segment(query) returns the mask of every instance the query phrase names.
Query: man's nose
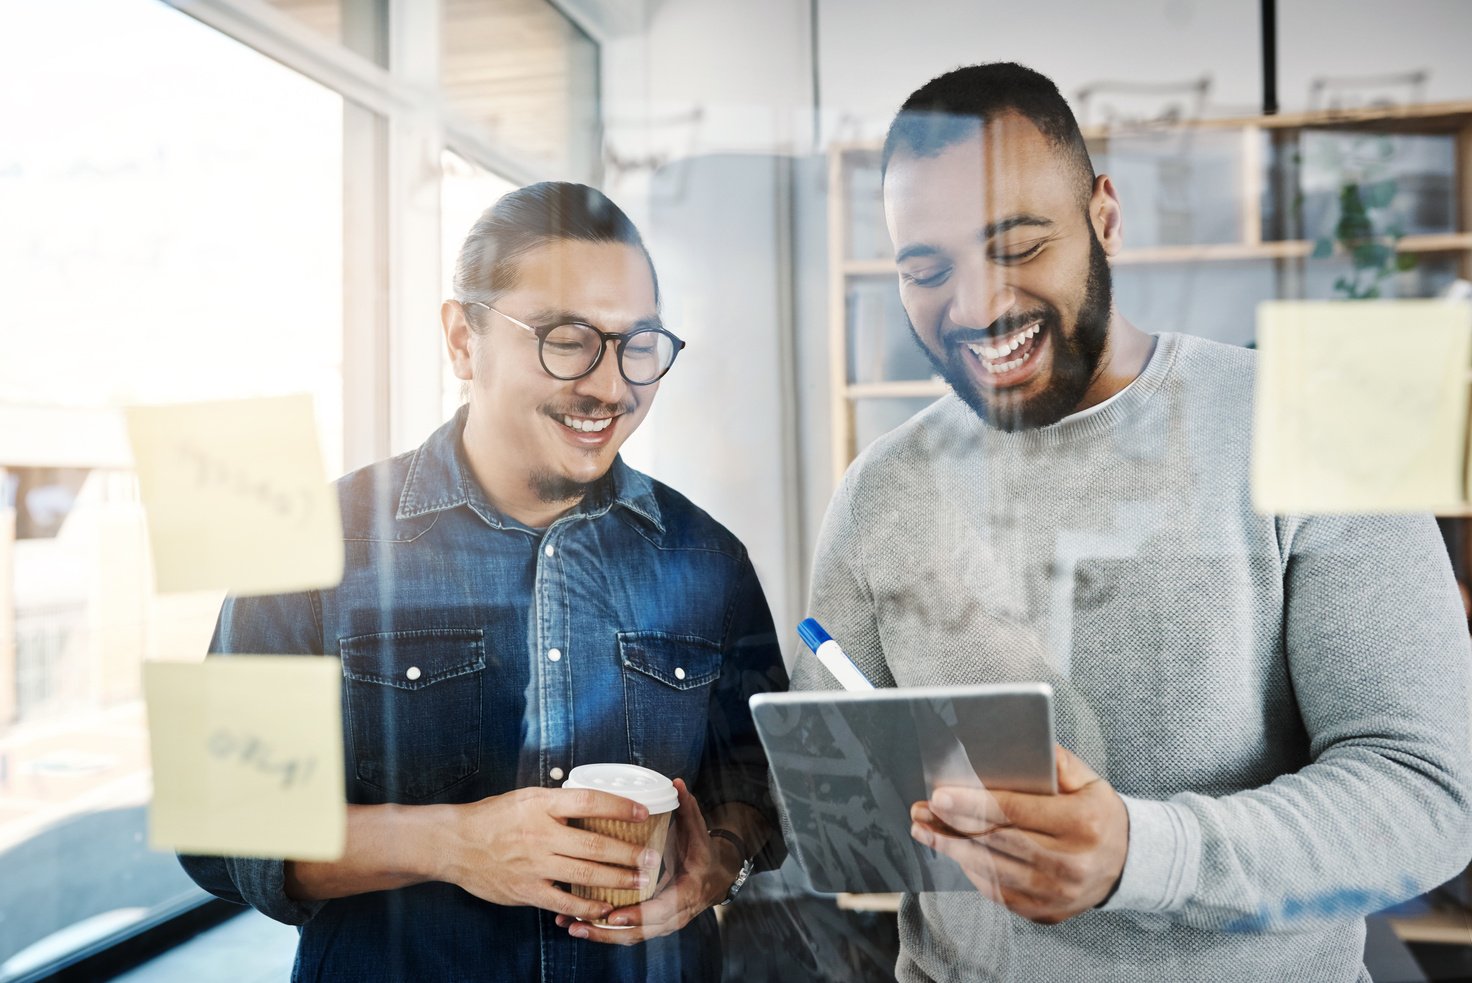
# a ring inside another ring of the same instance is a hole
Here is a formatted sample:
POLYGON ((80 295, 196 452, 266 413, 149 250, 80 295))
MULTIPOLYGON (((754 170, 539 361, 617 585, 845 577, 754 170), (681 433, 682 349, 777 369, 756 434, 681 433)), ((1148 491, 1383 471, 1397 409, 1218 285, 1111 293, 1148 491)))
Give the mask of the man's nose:
POLYGON ((619 370, 618 361, 618 340, 609 338, 605 343, 603 355, 595 369, 591 373, 575 381, 574 389, 579 395, 590 396, 610 405, 621 405, 625 400, 629 386, 619 370))
POLYGON ((954 324, 971 328, 985 329, 1014 306, 1017 299, 1016 292, 996 268, 989 263, 976 267, 957 269, 955 287, 948 317, 954 324))

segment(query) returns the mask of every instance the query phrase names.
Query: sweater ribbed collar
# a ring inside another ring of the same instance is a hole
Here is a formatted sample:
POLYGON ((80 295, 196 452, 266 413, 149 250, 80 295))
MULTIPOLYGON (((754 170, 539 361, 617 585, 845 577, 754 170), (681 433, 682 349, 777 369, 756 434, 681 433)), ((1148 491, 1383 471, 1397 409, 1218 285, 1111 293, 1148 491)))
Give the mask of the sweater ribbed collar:
POLYGON ((1139 376, 1098 412, 1075 418, 1069 417, 1047 427, 1011 432, 1001 430, 983 421, 967 408, 983 440, 1015 450, 1050 448, 1103 437, 1122 423, 1136 417, 1162 387, 1172 370, 1179 347, 1180 335, 1173 333, 1156 334, 1154 351, 1139 376))

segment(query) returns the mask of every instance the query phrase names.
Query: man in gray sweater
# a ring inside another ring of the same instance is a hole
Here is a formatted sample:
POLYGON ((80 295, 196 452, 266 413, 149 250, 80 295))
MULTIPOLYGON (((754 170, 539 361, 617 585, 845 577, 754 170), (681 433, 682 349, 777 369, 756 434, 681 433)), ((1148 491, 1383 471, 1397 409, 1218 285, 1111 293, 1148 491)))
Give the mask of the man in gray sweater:
MULTIPOLYGON (((1248 486, 1254 353, 1181 334, 1146 335, 1112 309, 1108 259, 1122 248, 1122 208, 1109 177, 1095 175, 1073 115, 1049 79, 1014 64, 959 68, 917 90, 889 128, 883 193, 904 304, 915 336, 955 392, 873 445, 853 464, 829 509, 816 557, 812 611, 878 686, 1045 680, 1056 688, 1060 794, 1053 797, 947 788, 914 807, 912 836, 961 864, 978 893, 906 896, 900 912, 902 980, 1173 981, 1363 981, 1363 915, 1422 892, 1454 875, 1469 859, 1469 641, 1448 559, 1430 516, 1272 516, 1254 512, 1248 486)), ((806 653, 793 673, 794 687, 825 687, 824 670, 806 653)))

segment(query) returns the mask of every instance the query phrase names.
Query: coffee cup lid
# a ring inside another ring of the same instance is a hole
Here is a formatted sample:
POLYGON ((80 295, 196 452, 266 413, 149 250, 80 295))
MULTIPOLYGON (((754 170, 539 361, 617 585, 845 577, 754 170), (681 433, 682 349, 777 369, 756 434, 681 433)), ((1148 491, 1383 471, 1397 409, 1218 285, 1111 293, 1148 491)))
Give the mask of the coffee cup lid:
POLYGON ((678 794, 670 779, 655 771, 635 765, 616 763, 598 763, 575 766, 561 787, 571 789, 591 789, 607 792, 627 798, 646 806, 652 815, 674 811, 678 804, 678 794))

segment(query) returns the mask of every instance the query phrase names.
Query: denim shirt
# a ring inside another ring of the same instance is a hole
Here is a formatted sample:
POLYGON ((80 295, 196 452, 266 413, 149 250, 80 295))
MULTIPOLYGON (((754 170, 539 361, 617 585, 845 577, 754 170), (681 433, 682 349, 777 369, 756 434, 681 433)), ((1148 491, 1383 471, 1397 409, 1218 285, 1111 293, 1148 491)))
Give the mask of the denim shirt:
MULTIPOLYGON (((767 604, 743 545, 680 494, 617 461, 581 504, 542 531, 523 526, 494 509, 467 468, 461 445, 464 409, 415 451, 350 474, 339 481, 346 555, 344 581, 332 590, 226 600, 211 647, 213 653, 333 654, 342 658, 346 792, 350 804, 468 803, 526 786, 554 787, 581 762, 629 762, 686 780, 704 811, 726 802, 748 802, 778 825, 766 782, 766 763, 748 711, 749 696, 787 684, 767 604)), ((436 882, 322 902, 296 902, 285 895, 282 861, 183 856, 184 869, 207 891, 301 928, 293 980, 577 981, 719 979, 721 955, 713 914, 708 910, 675 935, 624 947, 573 939, 544 910, 491 904, 449 883, 436 882)), ((773 835, 763 865, 781 860, 780 836, 773 835)))

